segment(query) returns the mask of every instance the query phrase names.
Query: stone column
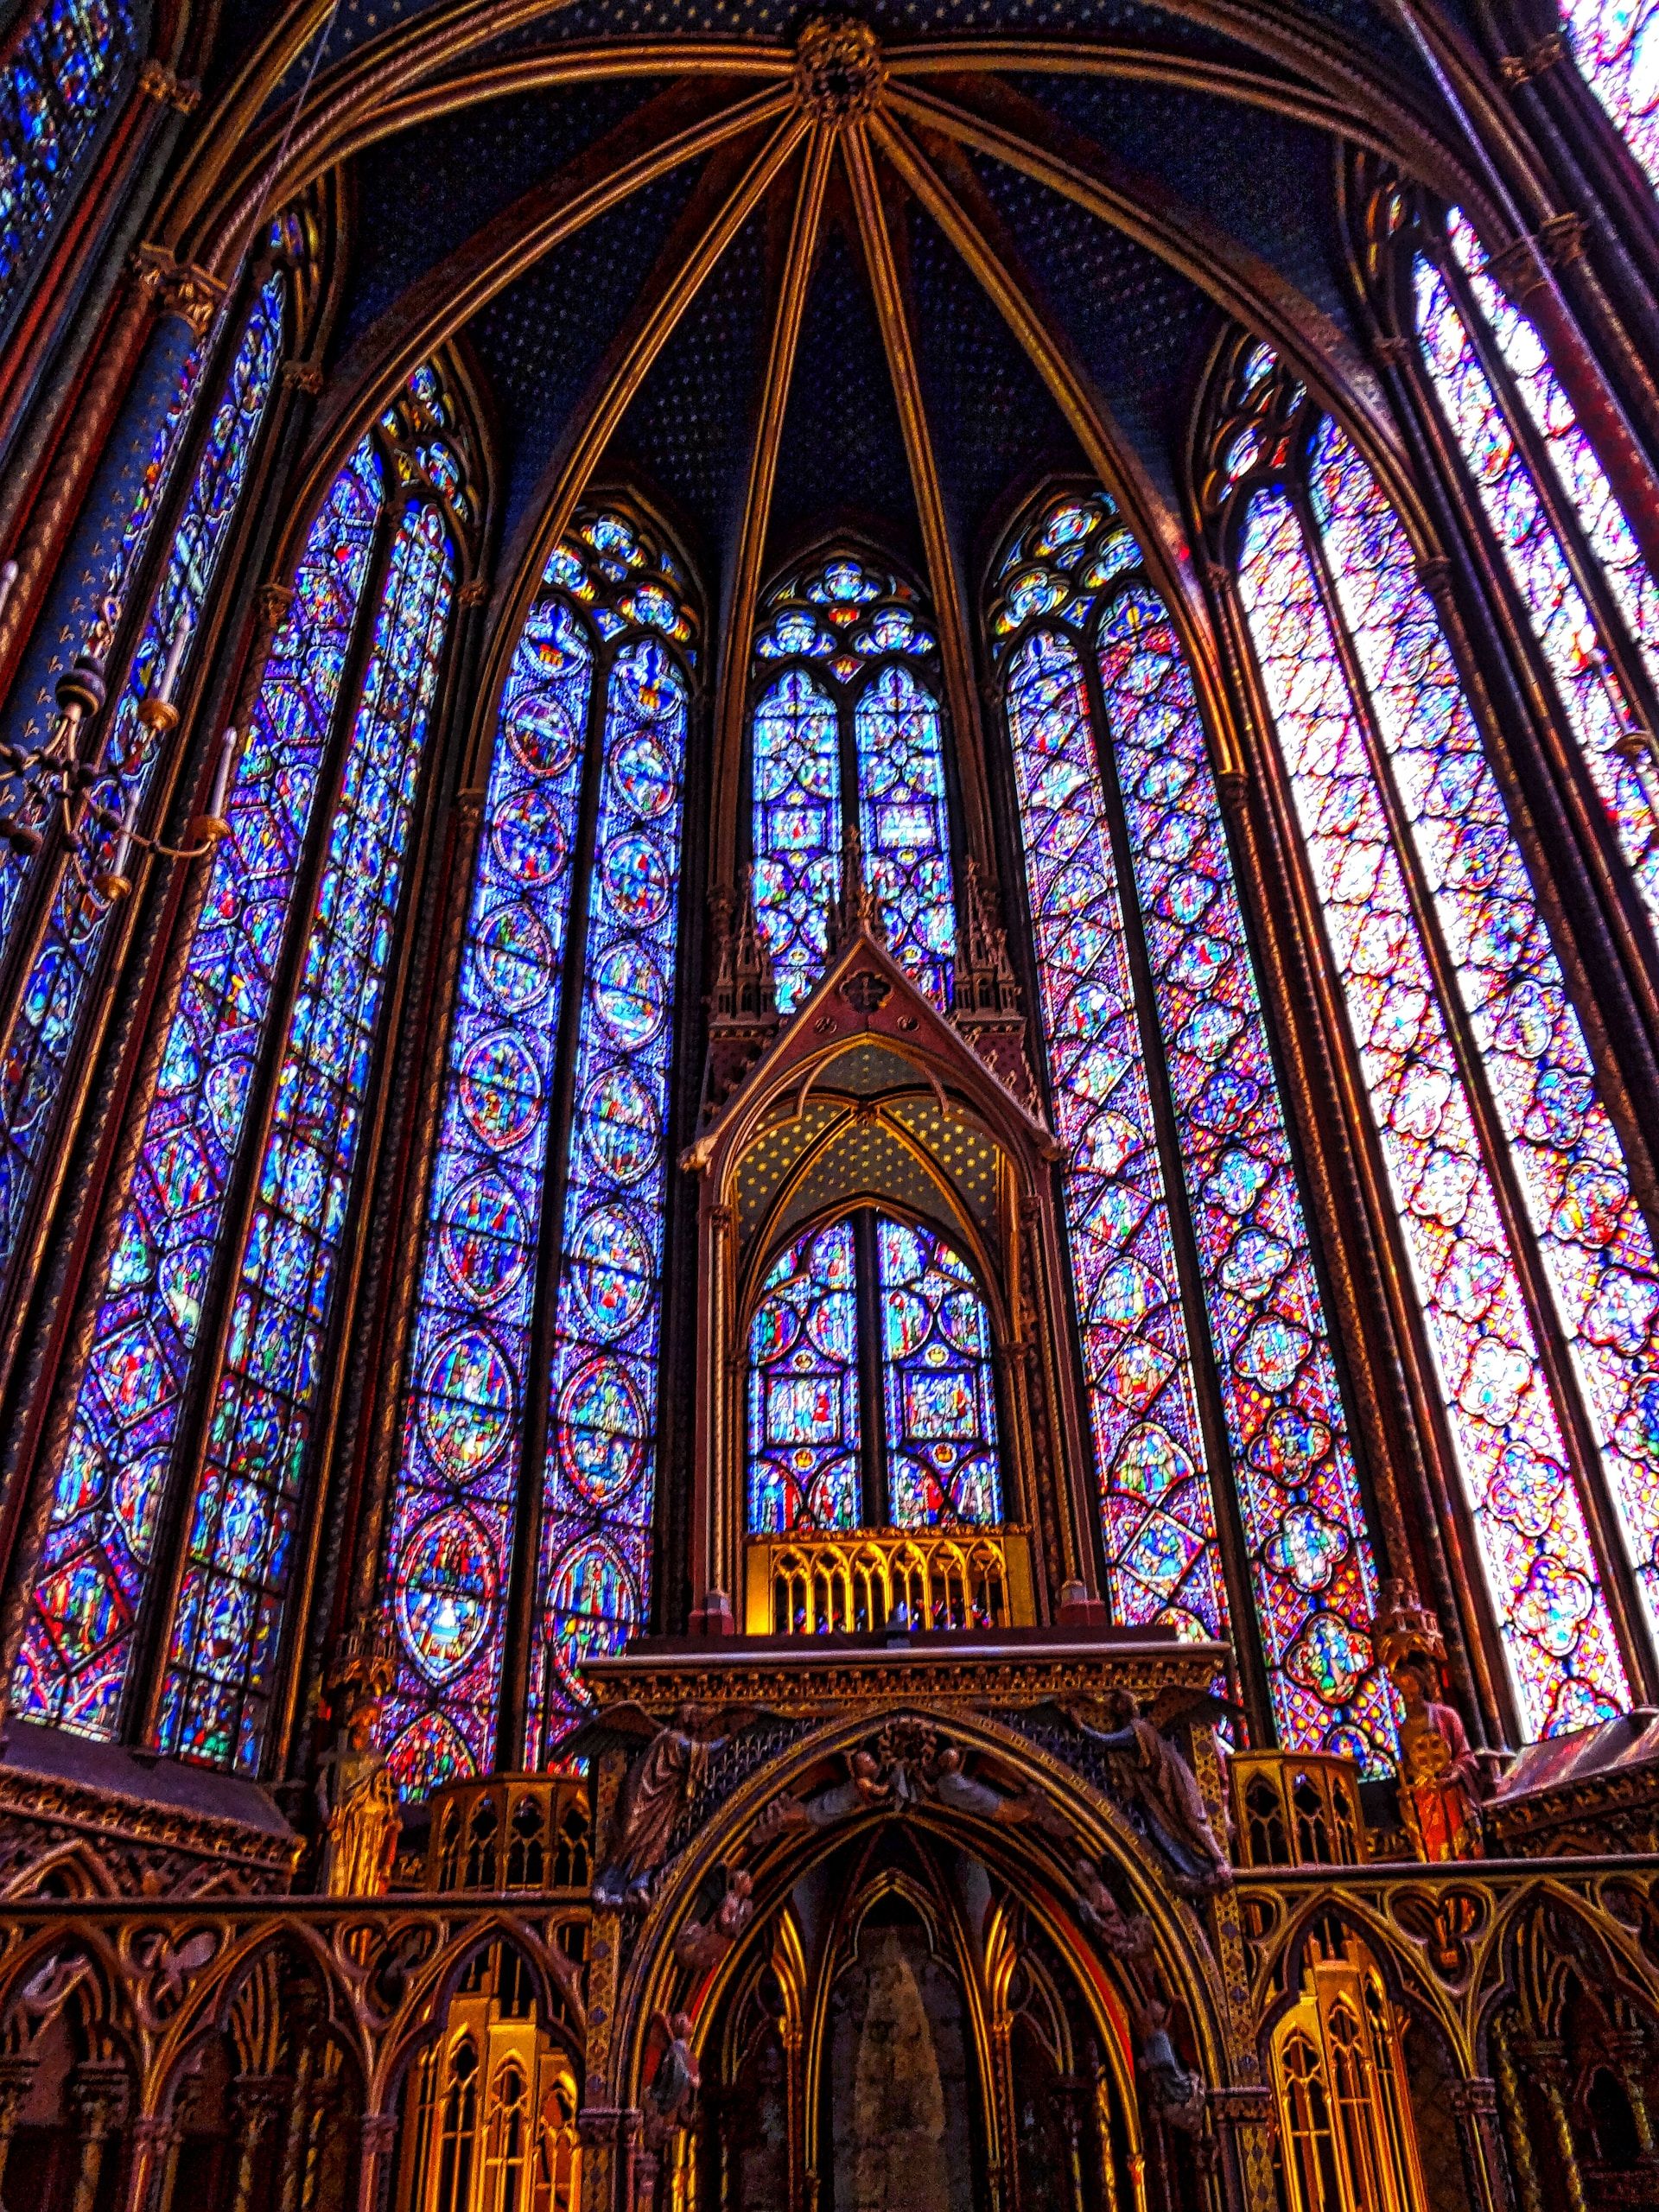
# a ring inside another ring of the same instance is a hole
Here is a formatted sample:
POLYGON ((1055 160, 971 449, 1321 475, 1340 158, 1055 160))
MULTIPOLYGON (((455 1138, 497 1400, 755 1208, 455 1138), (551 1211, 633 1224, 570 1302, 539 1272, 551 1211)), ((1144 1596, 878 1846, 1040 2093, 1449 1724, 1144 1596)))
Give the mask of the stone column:
POLYGON ((182 2136, 176 2120, 171 2115, 146 2115, 135 2121, 130 2131, 130 2148, 124 2199, 124 2212, 148 2212, 157 2192, 157 2180, 168 2171, 182 2136))
POLYGON ((1456 2122, 1473 2212, 1513 2212, 1507 2170, 1498 2126, 1497 2083, 1489 2077, 1473 2077, 1449 2084, 1449 2101, 1456 2122))
POLYGON ((1249 2212, 1268 2212, 1278 2202, 1271 2161, 1271 2137, 1274 2121, 1274 2094, 1265 2083, 1248 2083, 1211 2088, 1207 2096, 1215 2125, 1222 2170, 1218 2181, 1223 2201, 1249 2208, 1249 2212))
POLYGON ((391 2113, 365 2113, 359 2122, 360 2148, 359 2179, 358 2212, 377 2212, 385 2191, 386 2173, 397 2140, 397 2117, 391 2113))
POLYGON ((1535 2038, 1520 2047, 1519 2054, 1527 2072, 1541 2090, 1561 2168, 1567 2212, 1588 2212, 1565 2094, 1567 2069, 1563 2047, 1557 2039, 1535 2038))
POLYGON ((109 2139, 119 2126, 128 2100, 127 2069, 118 2061, 91 2062, 79 2069, 70 2085, 69 2098, 79 2139, 80 2158, 70 2212, 92 2212, 109 2139))
POLYGON ((11 2139, 22 2111, 28 2100, 38 2069, 39 2060, 30 2056, 11 2055, 0 2057, 0 2185, 3 2185, 11 2139))
POLYGON ((232 2200, 233 2212, 248 2212, 254 2193, 255 2178, 292 2087, 285 2077, 269 2075, 238 2076, 232 2087, 232 2107, 235 2117, 238 2158, 232 2200))

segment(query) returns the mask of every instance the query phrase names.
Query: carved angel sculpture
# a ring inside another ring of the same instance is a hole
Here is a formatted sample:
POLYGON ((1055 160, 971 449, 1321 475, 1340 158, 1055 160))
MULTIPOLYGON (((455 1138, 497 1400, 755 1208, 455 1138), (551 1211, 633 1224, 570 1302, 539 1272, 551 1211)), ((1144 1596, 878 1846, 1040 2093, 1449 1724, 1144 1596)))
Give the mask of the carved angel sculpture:
POLYGON ((1234 1877, 1224 1850, 1213 1833, 1193 1771, 1162 1731, 1196 1713, 1210 1718, 1235 1710, 1217 1699, 1198 1698, 1179 1689, 1164 1692, 1154 1703, 1150 1717, 1141 1715, 1135 1700, 1123 1689, 1109 1693, 1103 1710, 1082 1701, 1066 1707, 1067 1715, 1084 1734, 1124 1757, 1121 1767, 1128 1795, 1142 1818, 1147 1832, 1173 1868, 1178 1886, 1189 1897, 1203 1897, 1228 1885, 1234 1877))
POLYGON ((1097 1867, 1087 1859, 1078 1859, 1073 1871, 1075 1908, 1078 1918, 1109 1954, 1123 1958, 1143 1957, 1152 1951, 1154 1938, 1151 1923, 1142 1915, 1125 1915, 1104 1882, 1097 1867))
POLYGON ((674 1944, 675 1961, 683 1967, 700 1974, 709 1972, 723 1960, 753 1917, 753 1878, 741 1868, 727 1868, 725 1893, 715 1912, 707 1920, 688 1920, 679 1931, 674 1944))
POLYGON ((668 2040, 647 2093, 646 2139, 656 2145, 685 2124, 700 2086, 700 2072, 690 2040, 693 2024, 688 2014, 678 2012, 669 2018, 658 2012, 655 2024, 660 2026, 668 2040))
POLYGON ((1155 1995, 1143 2001, 1135 2021, 1141 2042, 1136 2064, 1146 2085, 1147 2106, 1166 2125, 1192 2134, 1202 2131, 1206 2101, 1205 2088, 1201 2077, 1181 2064, 1168 2028, 1172 2011, 1167 2002, 1155 1995))
POLYGON ((561 1759, 589 1758, 624 1747, 644 1746, 627 1772, 620 1797, 607 1864, 593 1885, 595 1902, 613 1904, 626 1902, 642 1909, 648 1904, 652 1878, 666 1859, 674 1829, 683 1808, 703 1783, 710 1755, 732 1736, 765 1715, 766 1708, 753 1705, 702 1707, 683 1702, 666 1726, 634 1702, 613 1707, 582 1723, 560 1742, 555 1755, 561 1759))

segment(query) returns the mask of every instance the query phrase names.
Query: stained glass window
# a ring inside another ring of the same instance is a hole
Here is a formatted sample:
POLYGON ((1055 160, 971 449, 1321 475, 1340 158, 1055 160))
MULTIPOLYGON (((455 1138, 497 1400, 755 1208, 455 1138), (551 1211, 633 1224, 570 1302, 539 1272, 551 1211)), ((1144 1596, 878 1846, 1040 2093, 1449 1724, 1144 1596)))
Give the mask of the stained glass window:
POLYGON ((553 1731, 582 1701, 575 1670, 588 1653, 614 1650, 643 1620, 648 1594, 667 1154, 665 1144, 677 930, 687 701, 683 677, 663 645, 650 639, 628 646, 614 661, 607 693, 605 759, 599 800, 552 1370, 553 1440, 546 1469, 537 1611, 542 1662, 532 1693, 532 1720, 553 1731))
POLYGON ((535 1541, 526 1757, 540 1762, 581 1703, 574 1670, 588 1652, 615 1649, 643 1617, 648 1600, 688 692, 693 631, 672 559, 623 515, 604 511, 586 518, 554 551, 503 693, 450 1042, 442 1129, 434 1172, 386 1573, 401 1660, 385 1721, 390 1761, 400 1792, 418 1797, 449 1775, 489 1769, 495 1758, 514 1561, 535 1541), (582 930, 569 930, 583 804, 593 809, 582 930), (543 1360, 550 1415, 543 1462, 525 1418, 543 1360), (559 1250, 537 1283, 548 1206, 558 1206, 559 1250), (562 1043, 560 1008, 575 996, 575 1038, 562 1043), (557 1127, 553 1100, 571 1096, 571 1126, 557 1127))
POLYGON ((0 79, 0 317, 18 301, 41 246, 67 207, 138 41, 132 10, 122 0, 46 0, 12 40, 0 79))
MULTIPOLYGON (((115 814, 130 804, 142 811, 160 747, 137 714, 182 632, 177 674, 182 677, 236 511, 281 354, 285 280, 280 273, 270 277, 253 302, 179 519, 168 559, 124 680, 116 694, 102 750, 109 777, 96 794, 115 814)), ((0 1273, 12 1256, 111 910, 72 873, 64 875, 25 982, 0 1070, 0 1273)), ((156 441, 145 485, 128 518, 116 583, 123 588, 145 539, 186 422, 196 381, 193 372, 181 384, 156 441)), ((113 859, 113 832, 94 831, 87 874, 94 876, 113 859)))
POLYGON ((1414 264, 1414 282, 1422 358, 1555 685, 1561 708, 1644 899, 1659 916, 1659 815, 1654 808, 1652 769, 1640 741, 1643 711, 1628 695, 1608 645, 1621 624, 1650 685, 1659 686, 1659 594, 1605 474, 1529 320, 1507 301, 1489 276, 1473 230, 1454 210, 1446 226, 1451 257, 1446 267, 1421 254, 1414 264), (1507 404, 1476 342, 1480 329, 1502 363, 1519 413, 1507 404), (1548 477, 1535 475, 1524 448, 1533 442, 1548 477))
POLYGON ((1004 569, 992 632, 1007 660, 1007 691, 1056 1129, 1067 1147, 1066 1210, 1115 1610, 1127 1620, 1173 1620, 1190 1633, 1225 1633, 1229 1611, 1218 1548, 1217 1482, 1238 1516, 1280 1739, 1351 1751, 1375 1771, 1392 1746, 1393 1724, 1368 1643, 1377 1579, 1252 957, 1192 683, 1164 607, 1146 582, 1135 543, 1097 496, 1058 502, 1016 546, 1004 569), (1188 1332, 1203 1325, 1218 1382, 1229 1464, 1216 1467, 1199 1419, 1198 1351, 1188 1332), (1183 1309, 1177 1269, 1178 1209, 1184 1209, 1205 1299, 1203 1315, 1183 1309), (1173 1188, 1159 1147, 1154 1100, 1164 1083, 1180 1173, 1173 1188), (1128 939, 1129 912, 1144 946, 1151 1003, 1137 1000, 1128 939), (1099 737, 1084 664, 1091 644, 1104 730, 1099 737), (1129 873, 1125 881, 1115 856, 1115 805, 1129 873))
POLYGON ((880 1295, 883 1391, 887 1418, 886 1460, 891 1520, 897 1528, 919 1528, 944 1522, 995 1524, 1002 1519, 989 1320, 970 1267, 933 1230, 881 1221, 876 1230, 880 1295))
POLYGON ((523 1465, 525 1398, 575 826, 594 669, 594 643, 550 575, 519 639, 504 691, 483 815, 449 1055, 450 1075, 432 1181, 391 1554, 402 1662, 389 1717, 392 1764, 401 1786, 417 1795, 474 1758, 488 1764, 488 1743, 463 1736, 468 1714, 493 1708, 501 1659, 505 1590, 523 1465))
MULTIPOLYGON (((1621 1708, 1629 1694, 1557 1402, 1470 1084, 1478 1068, 1503 1138, 1611 1484, 1650 1580, 1655 1526, 1646 1470, 1627 1446, 1640 1437, 1647 1335, 1659 1296, 1651 1251, 1529 877, 1446 641, 1399 524, 1363 462, 1338 429, 1302 414, 1290 449, 1312 442, 1306 475, 1249 487, 1238 565, 1240 587, 1371 1107, 1524 1727, 1533 1736, 1581 1726, 1621 1708), (1443 995, 1421 915, 1427 907, 1451 966, 1458 1003, 1443 995), (1365 683, 1363 697, 1351 690, 1334 625, 1340 621, 1365 683)), ((1274 405, 1295 409, 1300 397, 1286 380, 1274 405)))
POLYGON ((296 601, 274 641, 230 801, 231 833, 217 852, 167 1043, 70 1432, 13 1688, 14 1710, 97 1736, 113 1733, 202 1311, 200 1303, 247 1111, 289 906, 384 499, 382 464, 366 440, 340 473, 311 531, 295 578, 296 601))
POLYGON ((772 957, 778 1007, 786 1014, 804 997, 823 963, 828 911, 839 893, 842 833, 837 725, 834 703, 810 671, 791 667, 777 677, 759 702, 753 720, 753 896, 758 926, 772 957))
POLYGON ((158 1725, 161 1749, 255 1771, 275 1669, 332 1304, 425 742, 454 598, 455 557, 441 511, 422 502, 410 507, 395 540, 289 1024, 232 1313, 228 1342, 187 1525, 187 1559, 173 1630, 158 1725))
POLYGON ((212 861, 99 1309, 13 1688, 16 1708, 96 1736, 133 1725, 123 1704, 157 1702, 157 1747, 214 1764, 257 1767, 279 1652, 283 1602, 301 1541, 302 1480, 388 973, 415 803, 457 575, 451 526, 472 499, 406 450, 434 411, 414 389, 423 371, 341 469, 311 530, 295 577, 295 598, 269 654, 228 804, 229 831, 212 861), (316 830, 318 871, 281 1041, 270 1033, 295 897, 322 789, 335 793, 316 830), (221 1251, 237 1161, 268 1111, 238 1249, 221 1251), (142 1610, 162 1607, 158 1683, 129 1681, 142 1610), (194 1448, 184 1422, 193 1368, 205 1352, 224 1359, 207 1386, 206 1434, 194 1448), (355 707, 341 696, 374 573, 381 575, 355 707), (226 1343, 204 1332, 210 1285, 229 1277, 226 1343), (392 467, 408 487, 395 531, 386 515, 392 467), (156 1557, 158 1531, 177 1522, 178 1564, 156 1557))
POLYGON ((1567 0, 1564 8, 1573 56, 1583 75, 1650 180, 1659 185, 1659 85, 1651 65, 1655 0, 1567 0))
POLYGON ((782 1253, 769 1272, 749 1332, 749 1529, 755 1533, 785 1533, 798 1528, 853 1528, 861 1520, 861 1419, 855 1242, 851 1223, 843 1220, 803 1238, 782 1253))
POLYGON ((779 1254, 766 1274, 749 1330, 748 1525, 753 1534, 861 1526, 868 1514, 877 1524, 912 1529, 938 1524, 995 1525, 1003 1518, 990 1319, 972 1267, 936 1230, 861 1215, 809 1231, 779 1254), (873 1363, 878 1377, 871 1403, 862 1395, 873 1363))
POLYGON ((753 891, 757 923, 772 957, 779 1010, 788 1014, 812 986, 823 963, 828 911, 842 891, 843 831, 857 823, 865 879, 878 896, 893 955, 942 1005, 950 1002, 956 936, 942 712, 938 696, 938 645, 908 588, 844 555, 778 586, 768 595, 755 645, 756 698, 751 728, 753 891))

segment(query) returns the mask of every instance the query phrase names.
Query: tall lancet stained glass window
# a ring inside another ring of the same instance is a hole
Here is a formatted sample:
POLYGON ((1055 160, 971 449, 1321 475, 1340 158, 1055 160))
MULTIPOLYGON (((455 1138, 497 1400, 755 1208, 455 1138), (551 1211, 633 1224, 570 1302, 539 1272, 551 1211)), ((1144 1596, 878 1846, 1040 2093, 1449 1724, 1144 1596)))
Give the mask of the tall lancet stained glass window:
POLYGON ((1053 502, 1014 545, 1000 576, 991 632, 1005 687, 1055 1128, 1066 1149, 1066 1217, 1114 1611, 1128 1623, 1172 1622, 1188 1635, 1240 1635, 1253 1615, 1267 1666, 1275 1728, 1287 1745, 1350 1750, 1376 1771, 1392 1746, 1393 1720, 1369 1642, 1378 1586, 1324 1306, 1223 817, 1191 678, 1168 616, 1108 500, 1097 494, 1053 502), (1219 1538, 1222 1515, 1236 1516, 1250 1587, 1228 1592, 1219 1538), (1182 1244, 1204 1291, 1201 1312, 1181 1297, 1182 1244))
POLYGON ((1656 1605, 1659 1502, 1650 1444, 1659 1270, 1504 798, 1405 532, 1359 454, 1259 349, 1240 375, 1243 422, 1225 453, 1233 476, 1239 586, 1400 1223, 1522 1725, 1530 1737, 1587 1725, 1628 1703, 1628 1680, 1605 1597, 1580 1470, 1629 1551, 1650 1609, 1656 1605), (1547 1357, 1552 1336, 1566 1345, 1564 1362, 1547 1357))
POLYGON ((218 1764, 257 1768, 281 1640, 318 1382, 400 900, 403 870, 456 582, 455 532, 476 522, 432 372, 424 370, 340 471, 312 526, 295 576, 295 600, 271 647, 231 791, 228 836, 216 854, 161 1059, 79 1394, 13 1687, 14 1709, 96 1736, 150 1729, 160 1746, 218 1764), (137 1631, 146 1608, 163 1608, 155 1682, 131 1680, 137 1631), (229 1212, 237 1160, 251 1141, 261 1145, 248 1219, 229 1212), (187 1425, 194 1370, 212 1358, 205 1434, 187 1425), (308 911, 293 905, 308 850, 321 839, 321 872, 308 911), (276 998, 287 942, 302 926, 292 1007, 276 998), (341 692, 355 639, 372 623, 357 697, 341 692), (157 1554, 157 1531, 176 1517, 181 1528, 179 1573, 157 1554), (413 493, 394 529, 385 487, 400 465, 413 493), (203 1327, 229 1284, 226 1341, 203 1327), (365 596, 376 569, 384 575, 377 602, 365 596))
POLYGON ((889 944, 899 961, 941 1005, 950 1001, 956 938, 945 757, 937 642, 911 588, 844 554, 783 582, 767 594, 755 643, 751 715, 751 830, 753 902, 759 929, 772 957, 779 1007, 787 1014, 807 994, 823 966, 828 910, 840 895, 849 833, 856 828, 865 880, 879 897, 889 944))
POLYGON ((1434 251, 1418 251, 1410 266, 1412 303, 1426 378, 1471 475, 1476 494, 1576 747, 1649 914, 1659 925, 1659 808, 1643 735, 1659 717, 1659 593, 1615 493, 1530 321, 1497 287, 1471 226, 1453 209, 1434 251))
POLYGON ((47 240, 68 208, 87 170, 103 125, 141 50, 137 13, 130 0, 45 0, 24 9, 0 60, 0 323, 20 299, 47 240))
POLYGON ((860 1212, 803 1233, 770 1263, 749 1325, 748 1418, 748 1525, 756 1535, 840 1529, 999 1524, 1002 1506, 990 1318, 972 1265, 937 1229, 860 1212))
POLYGON ((397 1786, 417 1797, 449 1775, 489 1770, 496 1758, 514 1585, 533 1624, 525 1713, 511 1715, 512 1756, 539 1764, 579 1706, 575 1667, 588 1651, 613 1649, 645 1616, 658 1412, 657 1392, 691 628, 682 573, 655 534, 609 510, 586 516, 554 551, 518 642, 503 691, 474 873, 429 1207, 386 1568, 400 1659, 385 1733, 397 1786), (544 1446, 528 1414, 543 1390, 550 1410, 544 1446), (554 1102, 569 1097, 572 1119, 562 1125, 554 1102))
MULTIPOLYGON (((177 687, 190 673, 195 642, 276 382, 282 350, 287 278, 279 270, 263 283, 249 309, 174 530, 173 542, 123 681, 113 684, 99 747, 106 775, 95 794, 111 813, 143 818, 161 746, 156 713, 164 680, 177 687)), ((52 1114, 76 1039, 111 909, 73 870, 63 870, 20 995, 0 1066, 0 1274, 15 1252, 40 1162, 50 1142, 52 1114)), ((118 606, 129 586, 188 425, 200 372, 193 353, 152 444, 142 485, 126 516, 120 555, 106 579, 118 606)), ((93 879, 113 863, 116 832, 96 830, 86 874, 93 879)), ((12 884, 21 890, 22 871, 13 863, 12 884)))
POLYGON ((1652 67, 1656 0, 1566 0, 1563 8, 1573 55, 1580 71, 1612 121, 1650 181, 1659 186, 1659 79, 1652 67))

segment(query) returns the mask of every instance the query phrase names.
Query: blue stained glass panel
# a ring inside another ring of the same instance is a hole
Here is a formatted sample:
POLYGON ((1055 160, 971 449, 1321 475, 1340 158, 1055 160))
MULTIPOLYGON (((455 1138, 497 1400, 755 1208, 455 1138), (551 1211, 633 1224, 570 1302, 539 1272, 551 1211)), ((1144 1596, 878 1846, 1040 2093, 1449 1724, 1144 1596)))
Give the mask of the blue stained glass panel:
POLYGON ((588 932, 551 1376, 552 1435, 546 1468, 528 1742, 531 1764, 537 1763, 582 1702, 575 1671, 583 1657, 617 1649, 645 1617, 654 1495, 669 1077, 672 1055, 687 702, 683 678, 665 648, 652 639, 623 648, 610 673, 588 932))
POLYGON ((192 1758, 257 1772, 279 1648, 341 1240, 344 1233, 423 754, 454 594, 455 557, 439 511, 423 504, 409 509, 393 543, 283 1058, 211 1420, 206 1461, 194 1483, 187 1529, 188 1548, 159 1713, 159 1748, 192 1758))
POLYGON ((839 893, 842 827, 837 718, 830 696, 804 671, 791 667, 778 677, 754 709, 753 722, 753 896, 757 927, 771 954, 779 1009, 786 1014, 806 995, 823 965, 828 910, 839 893))
POLYGON ((913 1529, 944 1523, 998 1524, 1002 1517, 989 1319, 973 1271, 936 1231, 882 1220, 876 1225, 889 1507, 894 1526, 913 1529))
POLYGON ((941 718, 938 702, 902 664, 883 666, 859 696, 855 718, 861 833, 868 882, 880 898, 891 948, 899 962, 942 1005, 950 1000, 956 938, 941 718))
POLYGON ((153 1537, 201 1314, 200 1300, 242 1130, 294 883, 384 497, 380 464, 365 440, 339 474, 309 533, 296 577, 296 600, 272 645, 230 801, 231 831, 213 861, 114 1252, 60 1471, 13 1684, 13 1710, 97 1737, 116 1730, 137 1612, 149 1574, 153 1537))
POLYGON ((125 0, 47 0, 14 40, 0 76, 0 319, 7 316, 19 300, 44 242, 67 207, 126 65, 137 54, 137 29, 125 0))
MULTIPOLYGON (((111 779, 99 790, 100 801, 118 814, 130 800, 142 810, 159 747, 138 718, 138 704, 157 683, 170 645, 181 631, 193 642, 235 512, 280 359, 285 281, 276 274, 255 300, 202 452, 156 595, 110 717, 103 757, 111 779)), ((18 1010, 0 1067, 0 1273, 11 1258, 105 929, 109 909, 70 872, 64 876, 22 992, 18 1010)), ((156 456, 156 479, 139 505, 149 518, 185 421, 194 384, 188 378, 168 419, 156 456)), ((95 874, 112 863, 116 833, 99 827, 91 833, 88 872, 95 874)), ((123 559, 129 569, 147 532, 134 530, 130 516, 123 559)), ((185 645, 179 678, 188 670, 191 647, 185 645)))
POLYGON ((443 1119, 431 1185, 389 1554, 400 1666, 385 1719, 390 1762, 401 1793, 418 1799, 450 1775, 488 1770, 493 1758, 510 1552, 524 1463, 522 1409, 530 1352, 575 833, 594 668, 588 631, 563 598, 546 592, 527 618, 504 690, 481 827, 449 1053, 443 1119))
POLYGON ((779 1255, 768 1274, 751 1326, 749 1349, 749 1529, 755 1533, 785 1534, 797 1529, 852 1528, 859 1524, 861 1439, 855 1237, 851 1223, 843 1221, 803 1237, 779 1255))

